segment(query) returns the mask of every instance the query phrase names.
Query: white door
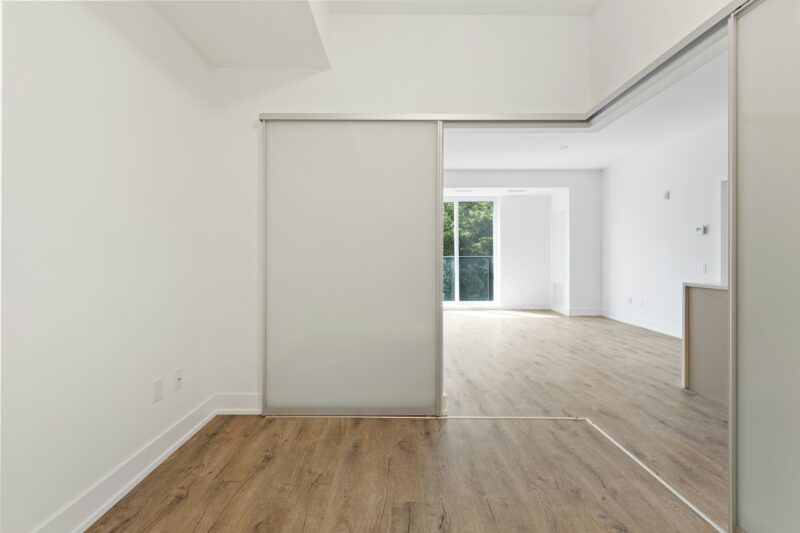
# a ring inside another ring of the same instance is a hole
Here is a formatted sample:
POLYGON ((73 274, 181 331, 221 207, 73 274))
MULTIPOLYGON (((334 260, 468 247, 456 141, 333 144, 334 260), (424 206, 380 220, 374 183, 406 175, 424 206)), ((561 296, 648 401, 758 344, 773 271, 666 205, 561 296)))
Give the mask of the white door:
POLYGON ((266 121, 266 414, 375 414, 430 415, 436 413, 438 336, 441 266, 440 238, 441 194, 439 167, 439 123, 430 121, 270 120, 266 121))
POLYGON ((800 0, 765 0, 753 3, 734 18, 735 56, 735 164, 734 189, 736 217, 735 261, 733 271, 736 325, 737 399, 737 524, 749 533, 781 533, 800 530, 800 356, 800 0))

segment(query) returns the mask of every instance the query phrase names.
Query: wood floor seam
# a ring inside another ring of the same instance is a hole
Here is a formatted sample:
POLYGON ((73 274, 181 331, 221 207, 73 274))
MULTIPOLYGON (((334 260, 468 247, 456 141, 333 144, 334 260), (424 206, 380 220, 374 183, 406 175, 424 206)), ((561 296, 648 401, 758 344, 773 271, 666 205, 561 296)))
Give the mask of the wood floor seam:
POLYGON ((720 533, 727 533, 727 530, 718 524, 699 508, 670 484, 623 446, 615 439, 589 418, 582 418, 581 420, 586 422, 597 431, 605 438, 622 451, 632 460, 643 469, 652 477, 666 488, 706 522, 713 527, 720 533))

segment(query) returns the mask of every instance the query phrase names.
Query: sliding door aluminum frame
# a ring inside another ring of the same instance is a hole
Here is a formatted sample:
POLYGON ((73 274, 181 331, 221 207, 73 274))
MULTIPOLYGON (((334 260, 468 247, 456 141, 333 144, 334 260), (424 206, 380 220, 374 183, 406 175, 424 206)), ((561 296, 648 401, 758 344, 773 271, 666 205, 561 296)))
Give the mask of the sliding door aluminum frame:
POLYGON ((729 241, 728 262, 729 266, 728 281, 730 304, 730 365, 728 439, 729 479, 729 518, 728 531, 732 533, 744 533, 737 525, 737 474, 738 470, 737 451, 737 387, 738 379, 737 360, 737 297, 738 291, 737 268, 737 247, 738 165, 738 113, 737 109, 738 87, 738 19, 764 0, 748 0, 742 3, 728 16, 729 58, 729 241))
POLYGON ((737 362, 736 327, 737 305, 736 275, 737 269, 736 262, 737 180, 737 158, 736 154, 737 124, 737 69, 738 57, 737 48, 738 44, 736 19, 738 15, 735 11, 728 19, 729 59, 728 115, 729 125, 728 172, 729 176, 728 237, 728 259, 729 321, 729 348, 730 352, 729 367, 728 430, 728 470, 729 474, 728 489, 728 532, 737 533, 737 422, 736 418, 737 408, 737 362))
MULTIPOLYGON (((629 98, 636 89, 689 51, 706 37, 728 25, 730 67, 729 72, 729 180, 730 184, 729 205, 729 278, 731 347, 728 420, 729 480, 729 514, 727 531, 736 532, 736 383, 736 207, 737 203, 736 166, 736 67, 737 57, 736 18, 763 0, 733 0, 694 31, 642 70, 621 87, 584 114, 338 114, 316 113, 261 113, 259 119, 263 122, 262 141, 266 147, 266 121, 336 120, 341 121, 431 121, 437 123, 437 157, 438 161, 437 182, 437 229, 438 233, 435 270, 437 282, 436 339, 436 389, 435 408, 436 416, 444 416, 443 387, 442 308, 442 263, 443 129, 445 125, 465 125, 473 123, 480 127, 511 125, 517 127, 590 128, 594 120, 629 98)), ((262 342, 262 411, 267 416, 266 373, 266 271, 264 267, 263 283, 264 295, 262 310, 263 335, 262 342)), ((264 231, 262 264, 266 265, 266 187, 264 182, 263 206, 260 231, 264 231)), ((262 176, 266 177, 266 164, 262 155, 262 176)))

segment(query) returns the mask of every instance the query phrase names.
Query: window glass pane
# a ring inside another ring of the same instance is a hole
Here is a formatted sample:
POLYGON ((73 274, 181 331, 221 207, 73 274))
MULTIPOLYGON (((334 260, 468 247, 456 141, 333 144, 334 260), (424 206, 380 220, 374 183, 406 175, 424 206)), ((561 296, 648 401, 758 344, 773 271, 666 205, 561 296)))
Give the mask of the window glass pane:
POLYGON ((443 221, 444 225, 443 238, 443 257, 450 257, 454 256, 454 204, 451 202, 446 202, 443 207, 443 221))
POLYGON ((459 301, 493 301, 493 202, 459 202, 458 207, 459 272, 459 301))
POLYGON ((451 256, 443 258, 443 301, 453 301, 455 298, 455 263, 454 265, 455 258, 451 256))
POLYGON ((459 297, 460 301, 493 301, 493 257, 469 257, 463 256, 459 258, 459 297))
POLYGON ((493 202, 459 202, 458 206, 459 226, 458 230, 459 244, 459 255, 468 257, 475 256, 493 256, 493 202))
POLYGON ((443 216, 443 222, 444 226, 443 235, 443 301, 453 301, 455 298, 455 269, 454 246, 454 206, 452 202, 444 203, 443 216))

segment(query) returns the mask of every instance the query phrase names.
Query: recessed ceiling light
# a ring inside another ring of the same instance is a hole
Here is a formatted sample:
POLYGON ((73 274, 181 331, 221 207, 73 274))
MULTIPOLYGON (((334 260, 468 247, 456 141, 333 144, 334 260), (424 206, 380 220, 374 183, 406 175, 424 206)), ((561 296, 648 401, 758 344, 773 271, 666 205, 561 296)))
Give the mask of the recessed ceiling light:
POLYGON ((560 148, 561 150, 565 150, 569 148, 569 146, 567 145, 561 145, 560 148))

